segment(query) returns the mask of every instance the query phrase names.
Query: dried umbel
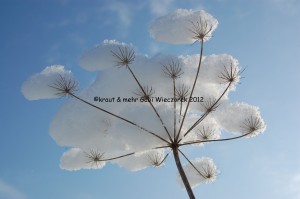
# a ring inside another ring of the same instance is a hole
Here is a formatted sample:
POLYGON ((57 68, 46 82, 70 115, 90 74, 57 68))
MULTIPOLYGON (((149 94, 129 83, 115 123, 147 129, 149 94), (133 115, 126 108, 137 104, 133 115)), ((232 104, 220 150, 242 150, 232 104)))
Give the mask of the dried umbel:
POLYGON ((55 90, 55 94, 60 97, 64 97, 68 95, 72 94, 77 90, 78 84, 77 82, 69 77, 64 76, 60 74, 59 73, 59 77, 52 85, 48 85, 55 90))
POLYGON ((100 153, 100 152, 96 150, 92 150, 91 148, 90 152, 87 153, 86 151, 86 156, 88 160, 87 163, 89 163, 93 166, 94 166, 98 167, 101 163, 102 162, 103 162, 104 153, 100 153))
POLYGON ((217 21, 210 15, 203 11, 195 12, 184 10, 177 10, 175 13, 162 17, 151 26, 152 36, 158 40, 172 43, 192 43, 196 41, 200 43, 200 53, 191 57, 178 56, 161 65, 161 60, 167 60, 167 55, 161 59, 155 57, 151 59, 145 55, 136 54, 130 45, 107 40, 100 46, 84 55, 84 64, 87 64, 86 69, 95 71, 97 69, 101 71, 99 77, 89 87, 79 94, 76 93, 77 83, 68 76, 62 75, 67 73, 60 68, 51 68, 51 74, 41 74, 31 79, 29 83, 36 82, 40 77, 57 78, 48 85, 57 97, 71 96, 73 99, 64 106, 54 119, 50 128, 51 136, 61 145, 75 147, 64 153, 62 160, 64 167, 68 169, 89 168, 102 168, 106 162, 113 162, 132 171, 142 169, 149 166, 158 167, 163 166, 168 156, 173 156, 179 173, 181 183, 185 187, 190 199, 195 198, 192 188, 202 183, 210 183, 216 179, 219 172, 216 166, 210 158, 198 158, 191 160, 183 149, 187 146, 202 146, 206 143, 214 143, 238 139, 245 137, 249 138, 259 134, 266 129, 257 107, 239 103, 231 104, 226 102, 229 94, 240 79, 240 70, 237 61, 229 55, 216 55, 205 58, 205 64, 203 64, 204 56, 204 42, 208 41, 217 25, 217 21), (118 96, 127 95, 133 93, 146 101, 141 104, 117 102, 119 104, 97 103, 92 100, 91 96, 107 95, 118 96), (167 102, 151 102, 154 94, 174 100, 167 102), (232 137, 221 137, 222 130, 227 131, 231 130, 236 135, 232 137), (203 101, 195 103, 190 100, 194 97, 203 95, 203 101), (85 164, 74 167, 73 163, 81 159, 85 164), (107 60, 101 61, 106 58, 114 60, 109 70, 107 60), (170 29, 175 31, 173 35, 163 32, 170 29), (178 37, 178 41, 174 42, 174 35, 178 37), (161 26, 161 22, 170 22, 161 26), (111 68, 117 65, 120 69, 111 68), (99 68, 93 63, 99 63, 99 68), (58 71, 54 76, 53 71, 58 71), (192 59, 196 55, 198 59, 192 59), (186 163, 182 164, 183 159, 186 163))
POLYGON ((195 21, 190 21, 191 25, 191 28, 189 29, 193 35, 193 39, 200 42, 206 40, 207 38, 205 37, 209 37, 210 34, 212 30, 212 24, 210 24, 207 20, 200 17, 199 16, 199 20, 195 21))
POLYGON ((140 88, 137 92, 134 92, 134 94, 141 98, 141 99, 145 101, 149 101, 155 92, 154 91, 152 88, 152 87, 145 86, 145 88, 144 86, 141 90, 140 88))
POLYGON ((167 63, 162 65, 163 67, 162 69, 164 74, 168 77, 175 80, 176 79, 180 78, 180 77, 183 73, 182 69, 181 68, 181 63, 177 60, 172 59, 172 60, 167 63))
POLYGON ((134 60, 135 59, 135 55, 134 51, 130 47, 124 46, 120 47, 119 46, 117 51, 112 51, 113 56, 117 58, 116 59, 117 66, 127 66, 131 64, 134 60))
POLYGON ((263 129, 264 131, 265 126, 263 122, 260 117, 254 116, 250 116, 250 118, 246 118, 241 127, 243 129, 243 133, 250 136, 255 136, 261 132, 263 129))

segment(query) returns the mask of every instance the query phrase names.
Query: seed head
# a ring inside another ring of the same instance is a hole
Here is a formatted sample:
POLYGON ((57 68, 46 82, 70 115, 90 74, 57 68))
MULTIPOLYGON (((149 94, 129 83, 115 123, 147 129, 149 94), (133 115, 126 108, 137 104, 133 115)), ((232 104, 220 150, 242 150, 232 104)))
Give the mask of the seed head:
POLYGON ((245 120, 241 126, 243 134, 248 134, 252 137, 257 135, 265 129, 265 127, 264 123, 259 117, 255 116, 256 117, 251 116, 251 117, 245 120))
POLYGON ((90 150, 90 152, 88 153, 86 153, 86 157, 88 158, 88 162, 86 162, 92 164, 92 166, 94 166, 99 167, 101 163, 102 161, 103 163, 103 159, 104 153, 101 153, 96 150, 90 150))
POLYGON ((74 80, 63 75, 59 74, 59 78, 51 85, 48 86, 52 88, 57 92, 55 94, 61 97, 64 97, 70 94, 73 94, 77 89, 78 83, 74 80))
POLYGON ((218 174, 218 172, 215 165, 212 165, 208 163, 206 164, 201 166, 201 169, 199 169, 199 175, 201 175, 205 180, 205 182, 211 182, 216 179, 216 178, 218 174))
POLYGON ((215 133, 215 129, 210 128, 209 126, 205 127, 206 126, 202 126, 202 128, 198 130, 197 136, 199 139, 204 141, 207 140, 213 139, 215 136, 214 137, 215 133))
POLYGON ((201 105, 201 106, 206 110, 204 111, 209 113, 214 111, 218 108, 220 104, 216 103, 217 100, 215 99, 209 98, 209 99, 202 102, 201 105))
POLYGON ((120 67, 124 66, 128 67, 133 62, 135 58, 135 54, 133 50, 133 49, 130 48, 125 46, 126 47, 121 46, 123 47, 118 47, 118 50, 114 51, 111 51, 113 55, 117 60, 116 59, 117 66, 121 66, 120 67))
POLYGON ((161 66, 163 67, 162 69, 164 74, 168 77, 175 80, 176 79, 180 78, 180 77, 183 73, 183 71, 182 71, 180 62, 177 60, 172 59, 172 60, 167 63, 169 64, 165 64, 161 66))
POLYGON ((141 89, 134 93, 135 94, 140 97, 142 98, 140 99, 146 100, 150 100, 151 96, 155 93, 153 89, 152 88, 152 87, 145 86, 145 87, 142 88, 144 89, 141 89))
POLYGON ((178 88, 176 86, 175 93, 176 98, 177 98, 182 101, 183 100, 187 97, 188 97, 189 93, 189 88, 187 87, 183 84, 178 88))
POLYGON ((240 77, 240 74, 245 70, 240 71, 237 67, 236 68, 232 62, 229 68, 229 70, 225 65, 224 68, 223 72, 221 72, 220 76, 218 76, 223 82, 224 83, 234 83, 239 81, 240 77))
POLYGON ((155 167, 158 167, 162 165, 165 159, 164 155, 161 153, 157 153, 153 154, 150 154, 147 156, 150 164, 155 167))
POLYGON ((207 20, 200 17, 198 21, 195 22, 191 21, 190 22, 192 26, 189 30, 193 33, 193 39, 195 39, 197 41, 205 41, 209 34, 212 30, 212 25, 208 24, 207 20))

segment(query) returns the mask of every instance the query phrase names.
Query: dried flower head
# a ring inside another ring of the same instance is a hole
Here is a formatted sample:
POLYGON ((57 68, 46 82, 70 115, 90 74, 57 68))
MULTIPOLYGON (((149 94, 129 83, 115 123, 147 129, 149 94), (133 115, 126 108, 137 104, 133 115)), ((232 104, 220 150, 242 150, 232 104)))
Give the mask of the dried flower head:
POLYGON ((111 51, 114 57, 116 57, 117 61, 117 66, 127 66, 127 67, 133 62, 135 58, 135 54, 133 49, 129 47, 123 46, 125 47, 121 46, 123 47, 118 47, 118 50, 116 51, 111 51))
POLYGON ((220 104, 216 103, 217 101, 216 99, 208 98, 208 100, 203 101, 201 104, 202 107, 204 108, 205 112, 209 113, 214 111, 218 108, 220 104))
POLYGON ((195 22, 191 21, 190 22, 192 25, 193 26, 189 29, 193 34, 194 35, 193 38, 194 39, 197 41, 205 41, 209 34, 212 30, 212 28, 213 28, 211 24, 208 24, 207 20, 200 17, 198 21, 195 22))
POLYGON ((176 86, 175 93, 176 98, 182 101, 187 97, 188 97, 189 93, 189 88, 187 87, 183 84, 178 88, 176 86))
POLYGON ((164 74, 168 77, 172 79, 176 79, 180 78, 180 77, 183 73, 182 69, 181 68, 181 63, 177 60, 172 59, 172 60, 167 63, 169 64, 163 64, 162 67, 163 67, 162 69, 164 74))
POLYGON ((142 88, 144 89, 139 89, 138 91, 133 94, 135 94, 140 97, 142 98, 140 99, 146 100, 150 100, 151 96, 155 93, 153 89, 152 88, 152 87, 145 86, 145 87, 142 88))
POLYGON ((158 167, 162 165, 166 158, 162 153, 157 153, 159 152, 152 154, 150 154, 147 156, 150 164, 151 165, 155 167, 158 167))
POLYGON ((86 157, 88 158, 88 162, 86 162, 92 164, 92 166, 94 166, 99 167, 102 162, 104 161, 103 159, 104 153, 100 153, 99 151, 95 150, 90 150, 90 152, 88 153, 86 153, 86 157))
POLYGON ((207 183, 211 182, 215 180, 218 174, 218 171, 215 165, 209 163, 205 163, 207 164, 202 165, 200 169, 198 169, 199 173, 199 175, 205 179, 205 181, 203 182, 207 183))
POLYGON ((198 129, 198 131, 197 136, 199 140, 204 140, 202 141, 207 140, 214 139, 215 137, 215 129, 211 128, 208 126, 204 127, 206 126, 202 126, 202 128, 198 129))
POLYGON ((74 94, 72 93, 77 90, 78 83, 74 80, 68 77, 64 76, 60 74, 59 73, 59 78, 51 85, 48 86, 52 88, 57 92, 55 94, 61 97, 64 97, 70 94, 74 94))
POLYGON ((251 116, 251 117, 247 119, 242 123, 241 127, 244 134, 248 134, 252 137, 257 135, 265 129, 265 127, 264 123, 260 118, 255 116, 256 117, 251 116))
POLYGON ((245 70, 240 71, 238 68, 239 67, 234 66, 234 65, 232 62, 230 66, 228 69, 225 65, 224 67, 224 71, 222 72, 221 72, 220 76, 218 76, 223 82, 224 83, 231 83, 238 82, 240 78, 240 74, 245 70))

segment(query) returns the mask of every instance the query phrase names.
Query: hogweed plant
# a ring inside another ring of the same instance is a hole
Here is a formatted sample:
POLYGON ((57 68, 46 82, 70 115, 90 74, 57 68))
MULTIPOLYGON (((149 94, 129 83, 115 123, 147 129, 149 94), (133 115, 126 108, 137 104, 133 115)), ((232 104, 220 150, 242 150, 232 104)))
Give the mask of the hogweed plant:
POLYGON ((235 89, 241 78, 241 70, 237 60, 227 54, 204 56, 204 43, 210 39, 218 24, 217 20, 204 11, 196 11, 179 9, 172 13, 154 21, 150 28, 150 33, 153 38, 164 42, 176 44, 191 44, 196 43, 200 45, 200 53, 192 55, 170 56, 160 54, 150 58, 148 56, 136 53, 132 45, 118 42, 114 40, 106 40, 100 45, 87 51, 80 59, 80 66, 90 71, 99 71, 97 79, 83 91, 78 92, 78 84, 74 79, 72 73, 59 65, 46 67, 42 72, 31 77, 23 84, 22 91, 26 98, 30 100, 63 97, 70 97, 58 112, 50 126, 50 134, 59 145, 71 148, 62 155, 60 167, 67 170, 96 169, 102 168, 107 162, 115 163, 132 171, 140 170, 149 166, 158 167, 163 166, 167 158, 173 155, 181 181, 191 199, 195 198, 192 188, 199 184, 213 182, 218 175, 219 171, 211 158, 204 157, 191 160, 182 149, 186 146, 202 146, 209 143, 227 141, 242 138, 251 138, 265 131, 265 125, 260 115, 258 108, 244 103, 229 103, 228 94, 235 89), (235 133, 234 137, 220 137, 223 131, 235 133), (182 159, 187 163, 182 165, 182 159))

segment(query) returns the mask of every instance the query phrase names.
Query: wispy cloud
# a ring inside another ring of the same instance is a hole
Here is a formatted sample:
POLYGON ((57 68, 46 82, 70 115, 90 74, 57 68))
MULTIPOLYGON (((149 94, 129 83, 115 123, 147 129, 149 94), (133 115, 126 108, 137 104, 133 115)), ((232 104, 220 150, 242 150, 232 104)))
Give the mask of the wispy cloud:
POLYGON ((121 25, 124 27, 129 27, 131 24, 131 13, 129 5, 120 1, 115 1, 114 3, 108 4, 106 8, 107 10, 112 12, 116 14, 117 15, 121 25))
POLYGON ((155 15, 155 16, 159 16, 167 14, 172 8, 171 6, 174 1, 175 0, 151 0, 150 2, 149 0, 151 13, 155 15))
POLYGON ((3 199, 27 199, 26 195, 21 192, 11 185, 8 184, 4 181, 0 179, 0 198, 3 199))

